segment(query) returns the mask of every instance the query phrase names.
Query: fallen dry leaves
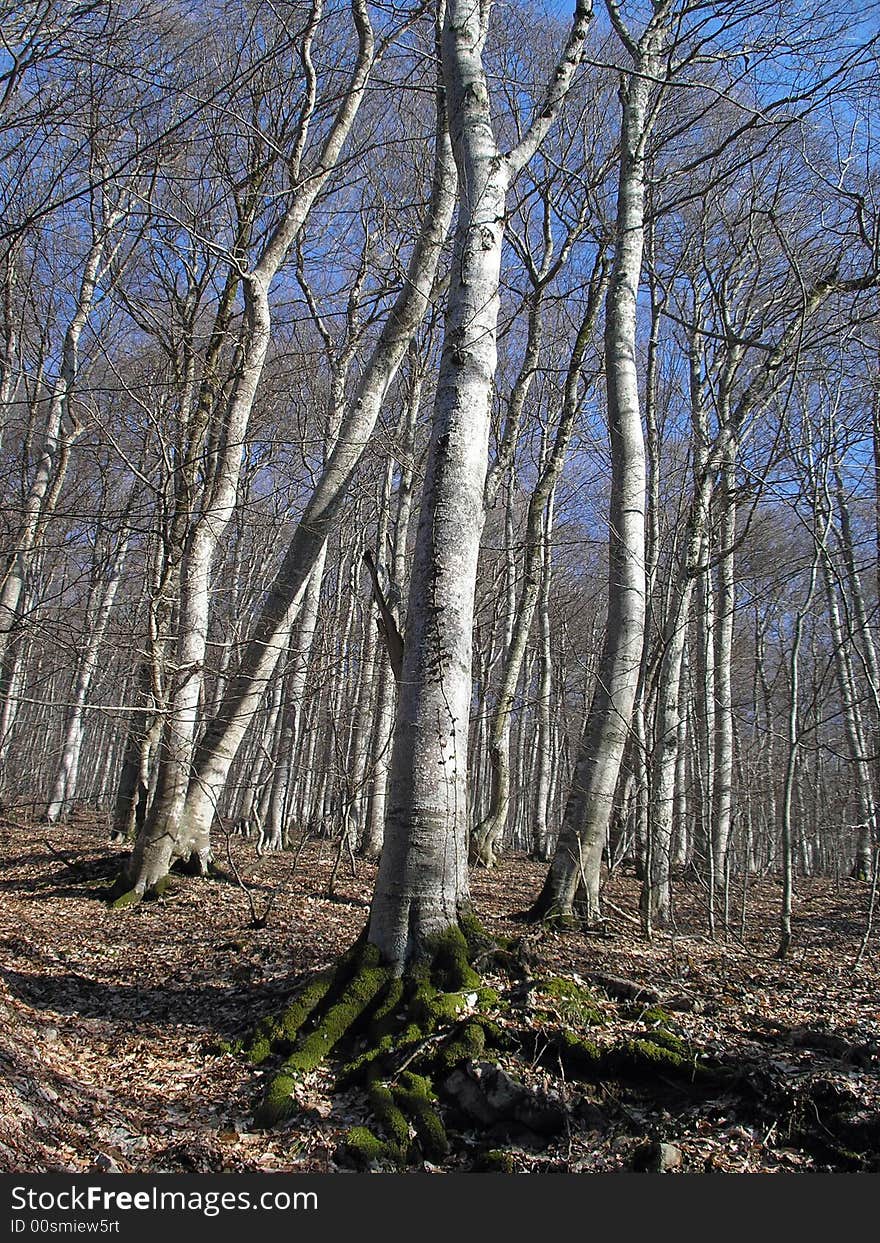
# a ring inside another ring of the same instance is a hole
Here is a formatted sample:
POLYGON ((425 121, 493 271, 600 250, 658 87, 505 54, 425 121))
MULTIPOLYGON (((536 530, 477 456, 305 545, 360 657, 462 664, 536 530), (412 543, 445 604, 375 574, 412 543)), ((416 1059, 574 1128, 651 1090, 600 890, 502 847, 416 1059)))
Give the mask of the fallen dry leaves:
MULTIPOLYGON (((249 1117, 263 1077, 238 1056, 217 1053, 218 1040, 246 1034, 261 1015, 279 1009, 298 974, 326 964, 349 945, 364 923, 375 870, 367 864, 338 872, 335 898, 326 897, 336 851, 334 842, 311 841, 302 852, 258 856, 241 838, 229 842, 239 872, 259 912, 275 894, 267 927, 253 927, 249 896, 236 884, 189 880, 162 901, 111 913, 100 899, 100 883, 118 869, 120 854, 105 843, 102 826, 86 817, 66 826, 5 825, 0 841, 0 1171, 329 1171, 345 1129, 370 1117, 358 1092, 333 1096, 330 1071, 317 1071, 301 1083, 297 1116, 279 1132, 252 1132, 249 1117)), ((606 977, 619 977, 658 992, 671 1009, 675 1031, 697 1050, 741 1071, 743 1093, 689 1093, 668 1083, 570 1085, 544 1069, 508 1059, 507 1069, 566 1105, 566 1133, 548 1146, 513 1150, 517 1170, 602 1171, 630 1169, 649 1140, 672 1144, 681 1154, 680 1170, 755 1172, 872 1168, 870 1153, 880 1148, 880 953, 875 935, 858 973, 852 970, 867 911, 868 887, 855 881, 801 880, 797 889, 794 950, 784 964, 773 959, 779 890, 773 880, 751 880, 742 926, 740 889, 731 896, 732 930, 714 941, 706 937, 704 891, 694 878, 678 882, 676 927, 645 943, 630 917, 638 910, 636 878, 615 874, 607 888, 611 913, 605 937, 525 929, 509 917, 530 905, 545 869, 519 856, 506 856, 495 871, 474 873, 472 885, 478 914, 498 934, 524 936, 535 972, 571 974, 593 984, 609 1022, 596 1039, 611 1041, 638 1031, 646 1006, 614 996, 606 977), (847 1104, 853 1137, 845 1148, 825 1124, 847 1104)), ((464 1135, 449 1168, 467 1168, 468 1150, 482 1140, 464 1135)))

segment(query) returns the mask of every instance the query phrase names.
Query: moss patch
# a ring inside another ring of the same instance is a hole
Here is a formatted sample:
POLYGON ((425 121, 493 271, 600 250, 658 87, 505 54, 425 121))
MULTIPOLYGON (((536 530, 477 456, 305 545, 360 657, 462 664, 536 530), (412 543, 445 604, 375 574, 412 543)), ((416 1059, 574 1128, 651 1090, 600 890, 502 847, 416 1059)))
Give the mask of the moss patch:
POLYGON ((458 992, 478 989, 483 981, 470 964, 473 951, 463 930, 459 927, 452 927, 441 935, 435 938, 428 948, 431 961, 431 974, 438 988, 446 992, 458 992))
POLYGON ((339 1155, 358 1168, 365 1169, 375 1163, 382 1162, 387 1156, 387 1146, 366 1127, 355 1127, 348 1132, 339 1155))
POLYGON ((295 1100, 296 1080, 292 1075, 282 1073, 274 1076, 254 1116, 254 1125, 259 1129, 272 1127, 292 1116, 298 1107, 295 1100))
POLYGON ((389 1085, 382 1083, 375 1083, 369 1088, 368 1099, 372 1113, 387 1137, 386 1150, 398 1166, 404 1166, 408 1163, 411 1148, 409 1123, 403 1111, 396 1101, 394 1093, 389 1085))
POLYGON ((436 1162, 442 1161, 449 1154, 449 1143, 445 1128, 436 1107, 436 1096, 429 1079, 407 1071, 402 1077, 400 1083, 394 1086, 393 1093, 395 1103, 411 1117, 424 1155, 429 1160, 436 1162))
POLYGON ((536 985, 537 990, 552 1001, 563 1019, 568 1023, 579 1026, 597 1026, 606 1024, 606 1016, 597 1003, 593 995, 588 989, 565 977, 553 977, 539 981, 536 985))
POLYGON ((108 904, 111 910, 115 910, 124 909, 139 904, 141 901, 142 895, 135 889, 130 889, 119 894, 119 896, 114 896, 115 888, 111 891, 108 904))
POLYGON ((511 1152, 501 1149, 491 1149, 480 1155, 475 1164, 475 1172, 513 1174, 515 1170, 515 1162, 511 1152))

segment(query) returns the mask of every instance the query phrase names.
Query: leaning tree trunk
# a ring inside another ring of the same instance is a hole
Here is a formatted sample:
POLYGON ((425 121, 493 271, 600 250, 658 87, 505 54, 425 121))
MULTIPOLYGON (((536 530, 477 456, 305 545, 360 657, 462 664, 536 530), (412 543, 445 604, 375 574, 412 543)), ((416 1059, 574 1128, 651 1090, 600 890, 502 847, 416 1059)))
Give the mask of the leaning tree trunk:
POLYGON ((210 722, 199 747, 180 825, 182 837, 194 841, 206 840, 213 813, 250 718, 259 703, 282 649, 281 642, 297 613, 305 585, 325 540, 336 526, 348 489, 398 367, 427 309, 454 204, 455 173, 450 151, 440 126, 432 196, 427 220, 413 251, 406 280, 362 375, 355 398, 342 419, 338 440, 300 520, 241 661, 214 720, 210 722))
MULTIPOLYGON (((194 853, 205 867, 209 851, 209 827, 217 806, 219 790, 205 788, 201 820, 193 824, 184 814, 187 792, 191 789, 199 698, 203 679, 210 605, 211 578, 215 554, 235 508, 243 445, 269 348, 272 327, 269 289, 340 157, 364 98, 374 62, 374 37, 365 0, 352 0, 352 15, 359 42, 355 64, 321 148, 315 174, 300 181, 290 203, 270 233, 252 270, 242 273, 245 320, 238 365, 228 401, 216 466, 189 543, 181 583, 181 612, 175 684, 166 724, 162 770, 149 821, 134 846, 123 883, 128 888, 119 901, 135 899, 164 880, 174 857, 194 853)), ((271 674, 280 653, 285 648, 294 616, 288 604, 272 642, 271 674)), ((289 157, 291 168, 300 158, 312 110, 304 107, 298 136, 289 157)), ((304 56, 309 57, 319 10, 315 10, 303 40, 304 56)))

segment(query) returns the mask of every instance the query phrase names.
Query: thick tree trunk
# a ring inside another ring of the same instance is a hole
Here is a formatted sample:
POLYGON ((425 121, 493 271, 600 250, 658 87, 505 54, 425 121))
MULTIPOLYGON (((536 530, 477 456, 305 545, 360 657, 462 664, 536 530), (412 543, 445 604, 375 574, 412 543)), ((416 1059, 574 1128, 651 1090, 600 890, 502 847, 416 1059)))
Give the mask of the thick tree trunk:
POLYGON ((508 189, 514 173, 531 157, 547 129, 579 63, 589 14, 579 6, 566 50, 535 127, 510 157, 500 155, 492 130, 489 96, 481 60, 489 12, 465 0, 450 0, 441 41, 451 140, 459 172, 460 198, 444 338, 412 570, 385 840, 371 911, 369 939, 399 972, 424 951, 431 938, 455 926, 469 905, 467 869, 468 825, 468 746, 472 683, 473 609, 487 467, 492 384, 496 363, 500 268, 508 189))

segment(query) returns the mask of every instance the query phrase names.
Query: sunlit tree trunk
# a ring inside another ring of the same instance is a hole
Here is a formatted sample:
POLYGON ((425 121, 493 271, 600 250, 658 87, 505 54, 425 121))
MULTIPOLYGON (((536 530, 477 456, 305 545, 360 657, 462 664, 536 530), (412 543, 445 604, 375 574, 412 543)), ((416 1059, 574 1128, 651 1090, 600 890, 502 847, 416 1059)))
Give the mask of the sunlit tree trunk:
MULTIPOLYGON (((666 5, 659 5, 637 45, 624 30, 622 37, 634 60, 634 71, 621 77, 621 149, 613 264, 605 308, 605 353, 608 421, 612 467, 609 532, 608 616, 599 668, 557 846, 545 884, 532 912, 535 917, 572 917, 576 895, 583 915, 589 922, 598 921, 601 862, 640 677, 644 639, 646 596, 645 555, 646 469, 636 349, 636 318, 645 234, 646 143, 650 132, 650 96, 660 72, 666 5)), ((615 7, 609 10, 616 25, 621 21, 615 7)))
POLYGON ((442 352, 410 584, 398 717, 395 731, 385 839, 371 910, 369 940, 401 972, 426 949, 429 938, 456 926, 469 905, 467 869, 468 827, 468 744, 472 683, 473 609, 487 467, 491 393, 496 362, 500 269, 508 191, 512 178, 537 149, 581 59, 589 13, 579 5, 569 42, 543 107, 525 139, 508 157, 500 154, 493 131, 488 90, 482 59, 489 15, 467 0, 451 0, 447 7, 442 38, 442 59, 451 137, 459 172, 460 198, 442 352))
POLYGON ((77 657, 77 665, 63 733, 62 749, 45 815, 50 824, 69 814, 77 789, 77 781, 83 742, 83 712, 98 663, 99 654, 118 589, 128 545, 126 536, 115 550, 97 546, 85 616, 88 629, 77 657))

